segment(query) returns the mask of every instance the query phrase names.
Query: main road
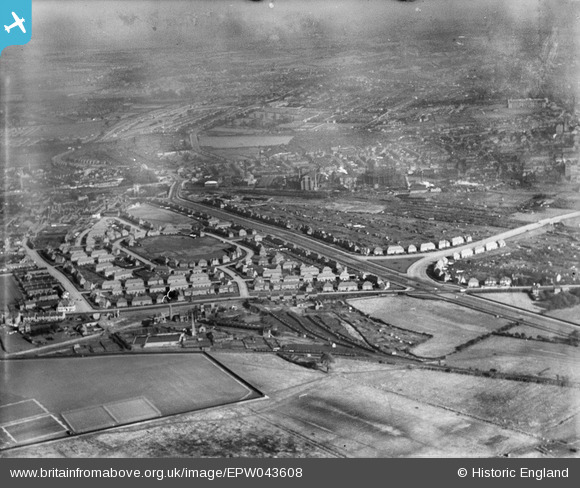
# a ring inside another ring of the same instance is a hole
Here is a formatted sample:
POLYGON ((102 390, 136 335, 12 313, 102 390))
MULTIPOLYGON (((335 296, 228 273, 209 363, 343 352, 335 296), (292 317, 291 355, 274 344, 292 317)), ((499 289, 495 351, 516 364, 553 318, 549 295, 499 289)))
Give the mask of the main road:
MULTIPOLYGON (((416 291, 426 298, 441 299, 463 306, 524 323, 543 329, 558 324, 574 325, 569 322, 541 315, 512 306, 461 293, 458 286, 436 282, 427 276, 426 270, 429 264, 452 252, 448 249, 430 253, 411 265, 406 274, 395 271, 363 256, 357 256, 337 248, 305 236, 295 231, 285 229, 260 222, 192 201, 181 196, 182 182, 177 182, 171 187, 170 198, 181 205, 198 210, 221 219, 234 221, 240 224, 280 238, 337 261, 346 266, 375 275, 407 289, 416 291)), ((453 249, 454 251, 478 246, 501 239, 508 239, 567 219, 580 217, 579 211, 545 219, 529 224, 453 249)))
POLYGON ((47 270, 51 276, 53 276, 63 287, 69 294, 70 298, 75 302, 77 312, 94 312, 95 310, 69 280, 66 276, 54 267, 46 263, 38 253, 38 252, 25 245, 25 249, 28 256, 33 260, 37 267, 47 270))

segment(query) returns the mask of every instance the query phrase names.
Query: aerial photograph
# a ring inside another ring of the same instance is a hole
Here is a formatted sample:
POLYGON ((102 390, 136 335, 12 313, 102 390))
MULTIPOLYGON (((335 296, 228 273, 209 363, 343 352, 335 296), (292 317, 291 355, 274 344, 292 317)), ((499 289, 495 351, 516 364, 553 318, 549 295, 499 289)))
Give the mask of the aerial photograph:
POLYGON ((32 0, 32 18, 1 11, 6 36, 25 28, 32 34, 28 44, 4 48, 0 60, 0 458, 580 458, 580 0, 32 0))

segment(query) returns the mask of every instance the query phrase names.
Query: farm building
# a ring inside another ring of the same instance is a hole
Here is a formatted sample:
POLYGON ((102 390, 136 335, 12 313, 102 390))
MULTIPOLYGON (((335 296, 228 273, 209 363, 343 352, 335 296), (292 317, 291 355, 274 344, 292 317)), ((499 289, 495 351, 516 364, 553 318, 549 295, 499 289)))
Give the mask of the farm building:
POLYGON ((411 244, 411 245, 408 246, 407 251, 408 254, 416 253, 417 251, 417 250, 416 246, 411 244))

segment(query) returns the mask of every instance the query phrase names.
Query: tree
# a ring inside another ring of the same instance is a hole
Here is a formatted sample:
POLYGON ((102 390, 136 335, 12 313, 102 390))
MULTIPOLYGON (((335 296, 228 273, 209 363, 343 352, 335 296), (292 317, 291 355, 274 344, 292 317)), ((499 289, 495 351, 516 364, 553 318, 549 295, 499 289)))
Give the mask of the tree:
POLYGON ((321 356, 320 361, 321 366, 325 368, 327 373, 331 370, 331 365, 335 362, 335 358, 333 357, 331 353, 324 352, 321 356))
POLYGON ((573 346, 579 346, 580 344, 580 331, 576 330, 575 330, 569 334, 568 339, 568 343, 573 346))

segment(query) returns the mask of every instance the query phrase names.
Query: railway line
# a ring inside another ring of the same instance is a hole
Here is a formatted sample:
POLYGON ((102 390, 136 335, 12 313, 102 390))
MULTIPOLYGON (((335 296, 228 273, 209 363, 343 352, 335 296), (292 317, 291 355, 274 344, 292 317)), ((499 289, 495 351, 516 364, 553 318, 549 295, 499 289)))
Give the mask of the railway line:
MULTIPOLYGON (((453 285, 433 282, 427 275, 425 271, 428 264, 449 252, 448 250, 433 253, 414 263, 409 269, 407 274, 387 268, 379 263, 356 256, 337 248, 295 232, 237 215, 181 197, 181 184, 176 181, 170 192, 170 199, 179 203, 180 205, 194 209, 224 220, 229 220, 277 237, 334 260, 353 269, 373 274, 402 287, 407 291, 420 292, 424 298, 442 299, 457 305, 540 328, 546 328, 556 324, 577 325, 558 319, 539 315, 510 305, 487 301, 462 293, 458 293, 459 289, 453 285)), ((478 242, 471 242, 467 247, 472 247, 480 243, 500 239, 507 239, 562 220, 580 216, 580 212, 574 212, 519 227, 488 238, 478 242)))

